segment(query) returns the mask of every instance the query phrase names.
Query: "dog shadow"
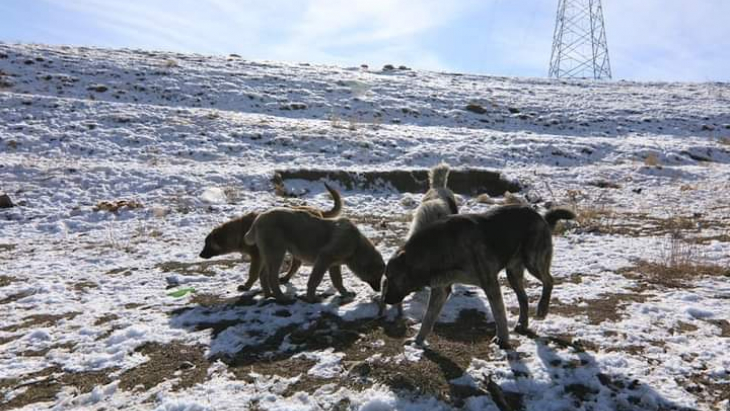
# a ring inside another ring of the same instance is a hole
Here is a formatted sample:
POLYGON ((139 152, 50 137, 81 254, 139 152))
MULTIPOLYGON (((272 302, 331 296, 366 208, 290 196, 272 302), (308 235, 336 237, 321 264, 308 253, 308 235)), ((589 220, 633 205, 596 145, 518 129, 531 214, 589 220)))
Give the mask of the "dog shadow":
MULTIPOLYGON (((524 359, 534 354, 516 350, 506 350, 506 357, 512 376, 505 379, 498 385, 487 372, 482 371, 481 378, 466 378, 473 383, 464 385, 453 382, 468 375, 465 369, 450 358, 430 347, 424 348, 423 358, 437 364, 445 380, 450 382, 451 397, 463 400, 471 396, 489 395, 500 410, 540 409, 546 405, 541 402, 549 399, 551 408, 570 409, 604 409, 690 411, 695 409, 678 405, 655 389, 632 376, 609 371, 602 367, 593 354, 579 341, 573 341, 570 337, 554 336, 542 336, 530 331, 523 335, 535 342, 536 348, 534 353, 542 365, 541 370, 535 370, 543 378, 537 378, 531 369, 535 364, 527 364, 524 359)), ((486 333, 487 340, 482 342, 488 344, 494 333, 486 333)), ((494 328, 493 322, 487 328, 494 328)))
POLYGON ((377 303, 368 301, 356 300, 325 294, 324 302, 310 303, 298 299, 290 304, 278 304, 272 299, 263 299, 255 292, 247 292, 237 297, 199 302, 171 311, 169 322, 171 327, 193 331, 209 330, 211 339, 209 361, 219 360, 231 367, 249 366, 264 361, 268 363, 285 360, 300 353, 331 349, 335 351, 347 351, 364 335, 379 332, 391 338, 404 338, 408 328, 406 320, 387 321, 374 315, 368 316, 364 314, 377 313, 377 303), (352 304, 351 311, 362 310, 363 315, 358 315, 358 319, 346 320, 338 314, 338 308, 352 304))

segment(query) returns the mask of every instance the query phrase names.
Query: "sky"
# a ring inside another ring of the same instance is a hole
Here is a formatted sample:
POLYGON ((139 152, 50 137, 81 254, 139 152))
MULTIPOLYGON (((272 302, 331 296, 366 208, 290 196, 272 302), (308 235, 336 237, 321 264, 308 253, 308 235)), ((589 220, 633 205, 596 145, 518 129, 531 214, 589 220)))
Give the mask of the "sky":
MULTIPOLYGON (((385 64, 402 65, 422 69, 507 76, 547 77, 558 0, 132 0, 0 0, 0 42, 11 42, 120 47, 214 54, 238 54, 247 59, 318 63, 352 66, 364 64, 377 69, 385 64)), ((613 80, 676 81, 730 81, 730 0, 602 0, 613 80)))

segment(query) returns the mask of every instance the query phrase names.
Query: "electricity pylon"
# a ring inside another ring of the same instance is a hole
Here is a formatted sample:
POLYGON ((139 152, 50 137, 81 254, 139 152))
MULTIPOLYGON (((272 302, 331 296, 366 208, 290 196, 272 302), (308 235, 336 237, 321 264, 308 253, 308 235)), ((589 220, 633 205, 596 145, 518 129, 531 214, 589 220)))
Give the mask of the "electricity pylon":
POLYGON ((575 78, 612 79, 601 0, 559 0, 549 71, 549 77, 556 78, 575 78))

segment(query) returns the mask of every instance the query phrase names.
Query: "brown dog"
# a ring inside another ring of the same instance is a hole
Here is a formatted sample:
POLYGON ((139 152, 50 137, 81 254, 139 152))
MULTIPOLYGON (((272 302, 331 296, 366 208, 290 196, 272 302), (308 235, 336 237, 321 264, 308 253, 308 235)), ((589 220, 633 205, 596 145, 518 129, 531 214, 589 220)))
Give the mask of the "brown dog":
POLYGON ((416 232, 396 253, 389 261, 386 269, 387 287, 384 303, 391 304, 399 303, 410 293, 424 287, 431 287, 431 294, 427 310, 415 342, 420 345, 431 331, 442 308, 449 296, 452 284, 459 283, 480 286, 486 294, 496 325, 496 341, 503 348, 509 348, 509 336, 505 310, 497 274, 506 268, 509 283, 517 295, 520 311, 516 331, 525 333, 528 329, 528 302, 523 283, 523 272, 525 268, 535 277, 542 282, 543 288, 537 311, 538 317, 545 317, 548 312, 553 280, 550 271, 553 249, 551 233, 559 219, 574 219, 576 214, 564 209, 550 210, 543 216, 527 206, 505 206, 496 208, 482 214, 469 214, 449 215, 416 232))
POLYGON ((312 264, 313 268, 308 281, 306 299, 310 302, 317 302, 316 290, 323 278, 325 271, 329 270, 331 280, 334 286, 342 296, 353 296, 343 285, 340 265, 344 264, 358 277, 369 284, 375 291, 379 291, 385 264, 381 255, 374 246, 349 219, 343 218, 332 220, 320 218, 308 212, 283 208, 275 208, 260 214, 244 237, 246 244, 257 246, 264 264, 264 270, 261 281, 265 296, 274 296, 279 303, 287 303, 292 301, 281 292, 277 279, 279 270, 286 252, 290 252, 294 258, 312 264))
MULTIPOLYGON (((248 291, 258 279, 263 265, 261 260, 259 251, 256 245, 247 245, 243 239, 244 235, 248 232, 259 213, 251 212, 239 218, 227 222, 215 228, 206 236, 204 248, 199 255, 201 258, 208 259, 215 256, 237 252, 251 256, 251 263, 248 278, 245 284, 238 287, 239 291, 248 291)), ((342 207, 342 200, 339 192, 325 183, 326 188, 334 201, 333 209, 324 211, 312 207, 300 206, 291 208, 303 211, 322 218, 335 218, 340 214, 342 207)), ((291 265, 286 275, 280 279, 281 284, 288 282, 301 266, 301 260, 293 258, 291 265)))

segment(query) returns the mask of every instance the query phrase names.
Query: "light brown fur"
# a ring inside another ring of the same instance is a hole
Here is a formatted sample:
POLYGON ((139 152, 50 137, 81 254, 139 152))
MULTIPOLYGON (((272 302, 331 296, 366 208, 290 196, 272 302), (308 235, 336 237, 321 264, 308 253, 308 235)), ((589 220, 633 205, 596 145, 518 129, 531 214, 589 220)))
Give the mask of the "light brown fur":
MULTIPOLYGON (((237 252, 250 256, 251 262, 247 281, 238 287, 239 291, 247 291, 258 281, 261 270, 263 266, 258 248, 254 245, 247 245, 243 238, 250 228, 259 213, 251 212, 241 217, 229 221, 213 229, 206 238, 204 247, 199 256, 206 259, 216 256, 237 252)), ((342 202, 340 193, 325 183, 326 188, 333 199, 334 204, 332 209, 325 211, 313 207, 303 206, 296 206, 291 208, 309 213, 320 218, 335 218, 340 214, 342 207, 342 202)), ((286 283, 293 277, 301 266, 301 261, 293 257, 287 275, 278 280, 282 283, 286 283)))
POLYGON ((264 271, 261 277, 262 287, 266 296, 274 296, 278 302, 285 303, 291 301, 280 290, 277 278, 285 253, 290 252, 294 258, 314 265, 308 281, 306 300, 312 302, 317 302, 316 288, 322 281, 325 271, 329 270, 331 281, 340 294, 344 296, 353 295, 343 286, 340 265, 345 264, 358 277, 369 284, 377 292, 380 288, 380 283, 385 267, 382 257, 370 241, 362 235, 356 226, 347 218, 340 218, 333 220, 323 219, 306 212, 282 208, 275 208, 260 214, 244 237, 246 244, 257 246, 261 254, 261 259, 264 263, 264 271))

